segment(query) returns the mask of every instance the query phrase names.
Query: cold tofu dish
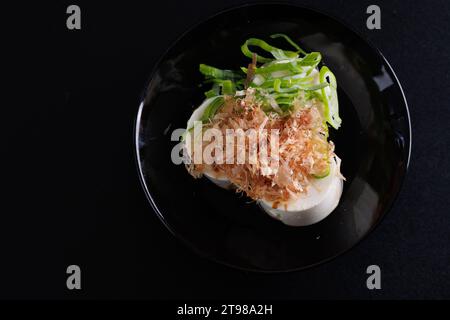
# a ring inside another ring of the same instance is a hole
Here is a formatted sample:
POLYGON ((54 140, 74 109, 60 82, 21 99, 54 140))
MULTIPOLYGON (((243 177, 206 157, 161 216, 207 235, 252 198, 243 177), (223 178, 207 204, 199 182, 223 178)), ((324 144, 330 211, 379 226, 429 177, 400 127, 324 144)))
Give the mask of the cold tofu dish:
POLYGON ((329 215, 338 205, 342 192, 344 178, 340 172, 341 161, 335 153, 334 143, 329 139, 329 127, 338 130, 341 124, 338 107, 337 84, 334 74, 321 63, 321 54, 317 52, 305 52, 285 34, 275 34, 272 41, 284 42, 292 50, 279 49, 260 39, 250 38, 241 47, 242 53, 249 58, 249 65, 236 70, 225 70, 202 64, 199 71, 206 77, 203 85, 209 86, 202 104, 196 108, 187 123, 184 144, 187 157, 186 168, 194 178, 206 177, 220 187, 231 189, 244 194, 257 202, 266 213, 290 226, 303 226, 317 223, 329 215))

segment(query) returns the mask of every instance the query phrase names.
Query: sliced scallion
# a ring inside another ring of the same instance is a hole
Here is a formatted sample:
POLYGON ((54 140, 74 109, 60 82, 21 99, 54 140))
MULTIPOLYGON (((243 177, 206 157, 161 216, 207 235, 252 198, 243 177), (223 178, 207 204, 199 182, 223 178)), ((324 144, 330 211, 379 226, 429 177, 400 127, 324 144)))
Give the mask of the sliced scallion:
POLYGON ((224 98, 221 96, 217 96, 216 98, 212 98, 211 102, 209 104, 205 109, 201 118, 200 119, 203 123, 208 122, 217 112, 224 102, 224 98))
MULTIPOLYGON (((254 38, 250 38, 245 41, 245 43, 240 47, 244 55, 250 58, 254 57, 253 56, 253 52, 249 49, 249 46, 254 46, 258 47, 267 52, 271 53, 275 59, 285 59, 296 58, 299 56, 296 52, 285 50, 280 49, 270 45, 266 42, 260 39, 254 38)), ((257 54, 257 61, 263 63, 269 62, 274 59, 267 58, 257 54)))
POLYGON ((307 55, 307 52, 306 52, 295 43, 291 38, 284 34, 280 34, 282 33, 278 34, 274 34, 269 37, 273 38, 277 38, 281 37, 283 38, 297 50, 297 52, 299 52, 303 54, 303 55, 307 55))

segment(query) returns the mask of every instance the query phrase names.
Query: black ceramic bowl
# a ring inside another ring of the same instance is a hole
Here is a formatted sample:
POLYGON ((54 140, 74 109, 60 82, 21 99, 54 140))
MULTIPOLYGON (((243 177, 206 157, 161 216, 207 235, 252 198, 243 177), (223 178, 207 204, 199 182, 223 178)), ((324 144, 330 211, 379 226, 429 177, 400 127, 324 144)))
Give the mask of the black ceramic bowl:
POLYGON ((184 34, 166 53, 153 71, 137 116, 136 131, 136 148, 139 172, 145 192, 153 208, 170 231, 201 255, 233 267, 257 271, 285 271, 302 269, 323 262, 344 252, 352 247, 371 231, 389 210, 398 193, 408 165, 411 140, 409 117, 406 100, 395 74, 381 53, 347 27, 327 15, 300 7, 277 4, 266 4, 241 7, 223 12, 198 25, 184 34), (197 67, 201 63, 232 69, 249 63, 242 54, 239 46, 249 37, 267 38, 273 33, 285 33, 309 51, 321 51, 324 62, 337 77, 342 127, 330 135, 336 146, 336 152, 342 159, 342 172, 346 178, 343 194, 338 207, 324 220, 314 225, 305 227, 289 227, 271 218, 247 198, 217 187, 206 179, 193 179, 182 165, 174 165, 171 160, 171 150, 177 142, 171 141, 171 132, 176 128, 184 128, 192 112, 203 100, 203 91, 198 86, 202 79, 197 67))

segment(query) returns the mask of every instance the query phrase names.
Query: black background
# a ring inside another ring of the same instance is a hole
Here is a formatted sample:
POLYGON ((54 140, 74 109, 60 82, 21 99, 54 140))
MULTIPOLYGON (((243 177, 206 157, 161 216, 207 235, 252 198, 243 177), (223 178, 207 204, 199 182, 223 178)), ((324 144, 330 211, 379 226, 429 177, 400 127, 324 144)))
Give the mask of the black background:
POLYGON ((182 1, 167 0, 155 2, 56 2, 52 5, 19 3, 3 10, 4 34, 4 68, 7 84, 3 86, 2 127, 5 131, 2 152, 2 196, 0 231, 0 298, 206 298, 296 299, 450 298, 450 182, 448 149, 450 145, 450 4, 446 1, 298 1, 294 2, 324 11, 347 23, 381 50, 394 69, 401 82, 409 104, 413 131, 411 164, 403 188, 392 210, 370 236, 349 252, 326 264, 301 272, 273 275, 256 274, 233 270, 198 257, 173 238, 153 212, 139 183, 133 148, 134 123, 142 92, 153 66, 171 43, 190 27, 223 9, 245 2, 241 1, 182 1), (82 30, 70 32, 66 27, 66 7, 71 4, 79 4, 82 14, 82 30), (71 264, 80 265, 82 272, 82 291, 66 290, 66 267, 71 264), (372 264, 380 265, 382 272, 382 290, 369 291, 366 287, 366 267, 372 264), (382 30, 366 29, 366 7, 371 4, 379 4, 382 14, 382 30))

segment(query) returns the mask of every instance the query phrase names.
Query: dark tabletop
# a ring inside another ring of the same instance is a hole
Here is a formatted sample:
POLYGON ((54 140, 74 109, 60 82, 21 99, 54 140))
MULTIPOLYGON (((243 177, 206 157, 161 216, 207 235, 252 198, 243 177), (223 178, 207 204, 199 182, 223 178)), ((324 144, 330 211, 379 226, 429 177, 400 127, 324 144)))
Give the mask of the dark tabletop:
POLYGON ((192 253, 171 235, 153 212, 140 185, 134 156, 133 127, 142 92, 153 66, 171 43, 190 27, 219 11, 245 1, 165 1, 152 2, 77 2, 82 11, 82 30, 69 32, 66 27, 66 8, 72 2, 62 1, 53 5, 19 6, 4 13, 8 18, 7 39, 11 44, 3 48, 11 54, 5 61, 13 72, 9 82, 19 89, 3 108, 7 114, 3 118, 6 138, 2 154, 4 159, 1 225, 0 297, 21 298, 274 298, 282 299, 353 298, 450 298, 450 160, 447 152, 450 146, 450 2, 375 1, 381 8, 382 30, 367 30, 366 25, 366 8, 374 1, 298 1, 294 2, 324 11, 347 23, 382 51, 396 72, 408 100, 412 126, 412 152, 409 171, 400 194, 393 208, 373 233, 349 252, 325 264, 304 271, 285 274, 267 275, 237 271, 208 261, 192 253), (66 267, 72 264, 80 265, 82 272, 82 291, 66 290, 66 267), (379 265, 382 273, 382 290, 366 289, 366 267, 373 264, 379 265))

